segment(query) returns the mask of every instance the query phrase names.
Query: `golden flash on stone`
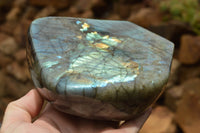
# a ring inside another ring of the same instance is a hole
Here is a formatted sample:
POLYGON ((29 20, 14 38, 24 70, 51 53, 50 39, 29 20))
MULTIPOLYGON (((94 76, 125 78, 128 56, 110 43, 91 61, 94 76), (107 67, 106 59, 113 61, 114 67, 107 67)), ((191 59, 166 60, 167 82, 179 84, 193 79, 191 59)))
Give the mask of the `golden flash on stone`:
POLYGON ((94 45, 98 48, 105 49, 109 48, 110 47, 106 44, 102 43, 95 43, 94 45))

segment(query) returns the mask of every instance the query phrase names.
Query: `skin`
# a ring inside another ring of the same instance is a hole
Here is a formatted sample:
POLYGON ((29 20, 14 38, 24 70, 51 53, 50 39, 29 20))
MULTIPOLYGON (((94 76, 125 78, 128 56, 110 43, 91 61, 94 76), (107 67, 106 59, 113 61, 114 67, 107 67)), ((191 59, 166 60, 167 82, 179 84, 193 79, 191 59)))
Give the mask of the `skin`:
POLYGON ((26 95, 19 99, 8 104, 7 109, 6 109, 1 129, 0 128, 0 133, 137 133, 144 123, 150 114, 151 110, 150 108, 146 113, 136 119, 125 122, 118 127, 119 123, 115 122, 101 121, 94 120, 90 120, 65 114, 56 110, 49 104, 44 109, 40 114, 44 101, 44 100, 39 94, 36 89, 32 89, 34 90, 29 91, 26 95))

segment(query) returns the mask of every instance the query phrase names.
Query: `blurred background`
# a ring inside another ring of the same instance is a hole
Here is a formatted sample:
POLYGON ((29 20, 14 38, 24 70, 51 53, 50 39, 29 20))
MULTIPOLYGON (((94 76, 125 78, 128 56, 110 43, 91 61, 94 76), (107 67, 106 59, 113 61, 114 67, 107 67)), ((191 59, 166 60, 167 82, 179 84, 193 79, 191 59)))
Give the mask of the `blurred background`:
POLYGON ((154 106, 152 113, 140 132, 141 133, 200 133, 200 0, 72 0, 0 0, 0 121, 1 123, 4 110, 9 102, 18 98, 34 87, 30 77, 26 61, 26 55, 27 31, 31 21, 37 18, 49 16, 63 16, 91 18, 115 20, 127 20, 135 23, 145 28, 166 38, 175 43, 174 58, 172 64, 171 76, 167 85, 166 90, 154 106))

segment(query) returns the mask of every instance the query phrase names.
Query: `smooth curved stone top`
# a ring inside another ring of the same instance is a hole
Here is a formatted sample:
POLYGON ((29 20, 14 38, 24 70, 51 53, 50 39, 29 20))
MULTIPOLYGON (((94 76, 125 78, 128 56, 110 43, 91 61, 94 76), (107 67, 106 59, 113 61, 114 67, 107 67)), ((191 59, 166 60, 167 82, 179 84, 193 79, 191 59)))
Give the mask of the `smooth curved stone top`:
POLYGON ((48 88, 46 89, 39 89, 42 95, 47 99, 52 102, 55 107, 61 111, 76 115, 93 119, 121 120, 125 119, 129 119, 138 115, 144 111, 158 98, 167 82, 169 75, 174 45, 167 40, 132 23, 125 21, 118 21, 102 20, 62 17, 48 17, 38 19, 32 22, 29 33, 29 39, 30 43, 27 47, 28 60, 32 77, 36 87, 41 88, 48 88))

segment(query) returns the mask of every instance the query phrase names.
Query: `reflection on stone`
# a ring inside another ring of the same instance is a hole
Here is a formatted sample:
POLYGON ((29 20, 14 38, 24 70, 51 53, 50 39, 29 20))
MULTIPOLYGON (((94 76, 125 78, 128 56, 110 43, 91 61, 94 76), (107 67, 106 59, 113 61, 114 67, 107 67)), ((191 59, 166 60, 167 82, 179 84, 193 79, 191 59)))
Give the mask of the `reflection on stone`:
POLYGON ((169 74, 171 61, 173 52, 173 44, 165 39, 150 32, 132 23, 125 21, 115 21, 88 19, 60 17, 48 17, 34 20, 30 26, 29 37, 30 44, 27 47, 27 54, 31 75, 36 87, 48 89, 39 89, 42 95, 51 102, 55 107, 61 111, 72 114, 93 119, 120 120, 129 119, 138 115, 144 111, 158 98, 167 82, 169 74))

